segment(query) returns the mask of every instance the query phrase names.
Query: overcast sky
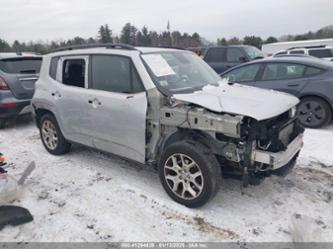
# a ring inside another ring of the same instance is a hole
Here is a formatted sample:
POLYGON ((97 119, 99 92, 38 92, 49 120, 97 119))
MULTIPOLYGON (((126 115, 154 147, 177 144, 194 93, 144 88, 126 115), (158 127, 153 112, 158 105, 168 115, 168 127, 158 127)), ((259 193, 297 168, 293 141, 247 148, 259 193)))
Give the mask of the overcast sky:
POLYGON ((159 31, 165 30, 169 19, 172 29, 190 33, 197 32, 205 38, 214 41, 219 37, 226 37, 252 35, 266 37, 271 35, 279 37, 284 34, 296 34, 318 29, 324 26, 333 24, 333 0, 193 0, 55 0, 0 0, 0 38, 12 42, 16 39, 23 41, 36 40, 65 39, 80 36, 85 38, 96 37, 98 27, 102 24, 108 23, 115 34, 119 34, 124 24, 130 22, 140 28, 145 25, 152 29, 159 31))

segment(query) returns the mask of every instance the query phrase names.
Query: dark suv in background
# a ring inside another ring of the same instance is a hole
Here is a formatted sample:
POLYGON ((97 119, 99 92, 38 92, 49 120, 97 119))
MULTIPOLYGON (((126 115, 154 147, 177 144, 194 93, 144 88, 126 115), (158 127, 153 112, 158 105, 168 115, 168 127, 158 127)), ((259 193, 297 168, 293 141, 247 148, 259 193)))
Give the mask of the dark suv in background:
POLYGON ((42 61, 42 56, 37 55, 30 53, 0 53, 0 128, 4 127, 7 119, 16 117, 21 114, 30 113, 30 104, 34 91, 35 83, 38 78, 42 61))
POLYGON ((222 73, 230 68, 243 63, 257 59, 260 59, 264 57, 262 52, 258 49, 256 47, 244 45, 232 45, 228 46, 210 47, 205 47, 189 48, 188 50, 195 52, 200 56, 218 73, 222 73))

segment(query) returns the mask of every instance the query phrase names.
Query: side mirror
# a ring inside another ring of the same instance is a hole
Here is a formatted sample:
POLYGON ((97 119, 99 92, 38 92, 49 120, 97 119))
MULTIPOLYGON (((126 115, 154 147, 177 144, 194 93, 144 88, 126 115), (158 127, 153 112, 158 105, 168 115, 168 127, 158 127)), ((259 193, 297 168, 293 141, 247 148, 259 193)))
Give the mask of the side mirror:
POLYGON ((245 57, 239 57, 239 61, 243 63, 248 62, 248 59, 245 57))

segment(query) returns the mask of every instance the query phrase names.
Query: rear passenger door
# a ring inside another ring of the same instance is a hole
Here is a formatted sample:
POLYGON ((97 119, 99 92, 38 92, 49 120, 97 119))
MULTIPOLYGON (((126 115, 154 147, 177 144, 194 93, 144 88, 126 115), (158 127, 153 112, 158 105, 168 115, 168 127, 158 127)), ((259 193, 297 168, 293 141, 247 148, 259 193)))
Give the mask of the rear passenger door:
POLYGON ((88 78, 89 56, 69 56, 67 57, 54 57, 51 61, 50 77, 56 80, 51 89, 50 93, 50 97, 56 109, 56 117, 62 131, 66 139, 82 144, 90 146, 93 146, 92 140, 91 117, 87 111, 89 107, 88 101, 90 96, 87 88, 88 82, 88 78), (53 68, 57 65, 56 69, 53 68))
POLYGON ((274 62, 266 63, 261 75, 260 80, 256 81, 255 86, 263 88, 272 89, 292 94, 299 97, 300 92, 305 86, 308 81, 308 79, 304 77, 305 69, 306 71, 306 66, 301 64, 294 63, 274 62))
POLYGON ((118 155, 143 163, 145 162, 146 124, 147 101, 146 94, 143 85, 132 61, 130 57, 115 55, 92 55, 90 59, 91 63, 90 87, 89 111, 93 122, 92 127, 94 134, 94 143, 97 148, 118 155))
POLYGON ((209 48, 206 55, 205 56, 204 60, 219 74, 227 70, 226 63, 225 65, 226 59, 226 48, 222 47, 220 48, 209 48))

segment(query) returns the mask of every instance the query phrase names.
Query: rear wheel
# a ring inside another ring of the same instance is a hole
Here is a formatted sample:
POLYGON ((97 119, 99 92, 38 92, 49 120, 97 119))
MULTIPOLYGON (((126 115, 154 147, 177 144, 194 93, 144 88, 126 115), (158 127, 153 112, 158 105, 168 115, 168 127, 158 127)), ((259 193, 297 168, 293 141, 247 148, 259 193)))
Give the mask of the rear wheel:
POLYGON ((71 145, 69 142, 67 142, 62 133, 55 118, 50 114, 46 114, 41 118, 40 123, 40 135, 44 146, 48 152, 54 155, 59 155, 67 153, 70 149, 71 145))
POLYGON ((192 141, 182 141, 171 145, 165 150, 161 157, 159 164, 159 176, 162 184, 165 190, 172 199, 181 204, 192 208, 202 206, 215 196, 221 179, 221 168, 217 161, 216 157, 204 146, 202 144, 192 141))
POLYGON ((302 98, 301 102, 298 107, 298 114, 300 123, 304 126, 310 128, 318 128, 323 126, 327 124, 331 121, 332 115, 332 111, 330 107, 327 103, 327 102, 317 97, 307 97, 303 99, 302 98))

